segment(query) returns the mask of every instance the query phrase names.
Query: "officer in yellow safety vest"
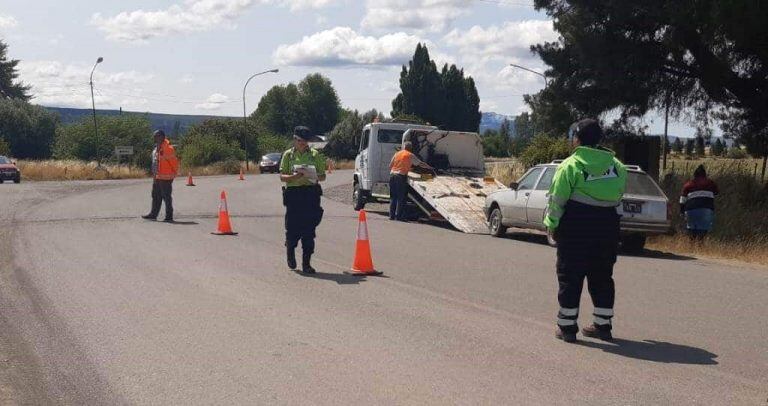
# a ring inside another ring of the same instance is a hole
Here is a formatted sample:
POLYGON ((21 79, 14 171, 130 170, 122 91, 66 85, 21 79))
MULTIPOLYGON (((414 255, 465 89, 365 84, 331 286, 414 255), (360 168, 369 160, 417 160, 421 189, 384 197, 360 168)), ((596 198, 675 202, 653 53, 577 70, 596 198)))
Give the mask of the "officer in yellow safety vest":
POLYGON ((326 180, 326 159, 318 150, 309 147, 308 142, 312 137, 309 128, 302 126, 294 128, 294 147, 284 152, 280 165, 281 181, 285 184, 283 188, 283 203, 286 208, 285 220, 286 238, 286 255, 288 267, 294 271, 297 267, 295 249, 301 240, 303 253, 302 260, 302 272, 308 274, 315 274, 315 270, 311 265, 311 260, 315 247, 316 228, 321 222, 323 215, 323 210, 320 204, 322 193, 322 189, 319 183, 326 180))

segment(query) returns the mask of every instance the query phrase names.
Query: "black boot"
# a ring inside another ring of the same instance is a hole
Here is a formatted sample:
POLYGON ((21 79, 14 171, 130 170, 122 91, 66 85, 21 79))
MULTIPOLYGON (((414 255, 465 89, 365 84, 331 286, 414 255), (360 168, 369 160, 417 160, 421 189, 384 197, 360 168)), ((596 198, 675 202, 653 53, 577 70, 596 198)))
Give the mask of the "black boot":
POLYGON ((605 341, 612 341, 613 339, 610 325, 602 326, 594 324, 581 329, 583 334, 588 337, 595 338, 605 341))
POLYGON ((151 220, 155 220, 157 219, 157 215, 154 215, 151 213, 146 215, 140 216, 144 219, 151 220))
POLYGON ((306 274, 315 274, 316 270, 312 267, 310 263, 312 254, 303 253, 303 257, 302 268, 302 272, 306 274))
POLYGON ((295 248, 286 246, 286 252, 287 264, 290 270, 294 270, 297 269, 297 263, 295 253, 295 248))

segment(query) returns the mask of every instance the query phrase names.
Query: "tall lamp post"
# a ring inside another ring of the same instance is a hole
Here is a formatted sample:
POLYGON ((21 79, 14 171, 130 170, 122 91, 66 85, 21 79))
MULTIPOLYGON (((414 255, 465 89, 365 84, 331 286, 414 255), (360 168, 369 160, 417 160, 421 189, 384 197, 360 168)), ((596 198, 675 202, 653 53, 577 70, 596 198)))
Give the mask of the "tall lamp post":
MULTIPOLYGON (((90 84, 92 100, 92 106, 94 126, 94 134, 97 138, 98 134, 97 123, 95 106, 95 102, 93 86, 93 75, 98 64, 102 63, 104 58, 99 56, 94 66, 90 75, 90 84)), ((101 157, 97 150, 98 159, 99 165, 101 162, 101 157)))
POLYGON ((249 170, 248 152, 247 139, 247 122, 246 99, 246 90, 249 83, 254 77, 262 75, 268 73, 278 73, 280 69, 274 69, 261 72, 257 73, 249 77, 244 86, 243 91, 243 117, 244 133, 243 137, 245 152, 246 170, 249 170))
MULTIPOLYGON (((548 87, 549 83, 547 77, 542 73, 517 64, 512 64, 508 65, 528 72, 538 75, 542 78, 543 78, 545 85, 545 89, 548 87)), ((536 128, 535 121, 533 130, 535 136, 536 128)))

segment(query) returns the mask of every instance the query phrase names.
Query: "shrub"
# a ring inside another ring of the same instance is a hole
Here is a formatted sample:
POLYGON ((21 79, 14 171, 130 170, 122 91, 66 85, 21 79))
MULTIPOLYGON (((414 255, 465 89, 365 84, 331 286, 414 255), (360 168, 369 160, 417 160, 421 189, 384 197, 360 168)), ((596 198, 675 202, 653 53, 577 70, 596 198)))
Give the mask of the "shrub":
POLYGON ((57 115, 48 111, 42 107, 29 104, 21 100, 11 100, 0 98, 0 138, 4 139, 10 151, 9 155, 19 158, 30 158, 37 159, 51 157, 51 148, 53 144, 59 119, 57 115))
POLYGON ((7 156, 11 155, 10 154, 10 147, 9 145, 4 139, 0 138, 0 155, 7 156))
POLYGON ((534 137, 529 146, 525 148, 520 158, 523 163, 526 167, 531 167, 543 163, 547 163, 557 159, 563 159, 568 157, 572 153, 572 149, 567 139, 542 134, 534 137))
POLYGON ((147 169, 151 164, 151 151, 154 145, 150 123, 147 117, 142 115, 128 114, 119 116, 97 117, 98 129, 98 134, 94 133, 92 118, 86 116, 78 123, 57 128, 56 133, 56 142, 54 148, 54 157, 58 159, 75 159, 85 161, 111 161, 116 162, 117 158, 114 154, 115 146, 132 146, 134 150, 134 155, 129 157, 129 163, 147 169))
POLYGON ((748 158, 748 156, 747 152, 739 148, 733 147, 728 150, 726 157, 730 159, 744 159, 748 158))
POLYGON ((191 134, 186 136, 182 139, 178 154, 184 166, 189 167, 203 166, 225 161, 238 161, 239 168, 239 161, 245 160, 245 152, 235 142, 226 140, 211 134, 191 134))
MULTIPOLYGON (((290 138, 280 135, 270 134, 266 133, 260 135, 257 137, 258 145, 258 149, 262 155, 265 154, 275 152, 282 152, 290 148, 291 144, 290 138)), ((261 157, 259 156, 252 157, 250 158, 258 159, 261 157)))

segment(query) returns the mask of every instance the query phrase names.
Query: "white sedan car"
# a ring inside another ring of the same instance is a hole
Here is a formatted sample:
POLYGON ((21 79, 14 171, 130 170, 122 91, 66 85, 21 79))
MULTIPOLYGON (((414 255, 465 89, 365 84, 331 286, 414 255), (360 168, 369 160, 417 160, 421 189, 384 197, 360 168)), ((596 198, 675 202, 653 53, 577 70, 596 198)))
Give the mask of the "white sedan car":
MULTIPOLYGON (((487 197, 485 205, 485 213, 488 220, 491 234, 498 237, 504 235, 509 227, 547 231, 543 222, 549 198, 549 190, 557 167, 561 161, 554 161, 549 164, 538 165, 532 168, 517 182, 511 184, 510 188, 492 194, 487 197)), ((621 216, 621 246, 624 251, 636 253, 643 250, 647 235, 667 234, 671 227, 671 217, 669 200, 655 181, 638 166, 627 165, 628 172, 627 189, 621 203, 616 210, 621 216)))

